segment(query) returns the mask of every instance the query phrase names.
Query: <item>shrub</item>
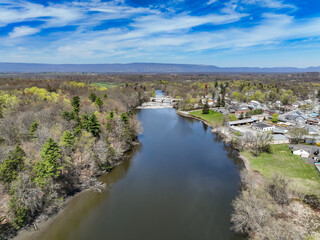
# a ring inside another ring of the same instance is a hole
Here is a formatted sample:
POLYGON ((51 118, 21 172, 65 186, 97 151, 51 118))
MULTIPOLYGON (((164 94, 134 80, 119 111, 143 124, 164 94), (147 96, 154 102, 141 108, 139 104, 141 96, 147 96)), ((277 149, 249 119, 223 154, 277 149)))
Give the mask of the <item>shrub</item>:
POLYGON ((267 186, 267 190, 269 193, 273 198, 279 205, 287 205, 289 204, 288 189, 288 184, 289 184, 288 180, 281 176, 281 178, 279 175, 275 175, 272 180, 272 183, 267 186))
POLYGON ((314 209, 316 210, 320 210, 320 197, 316 195, 313 194, 309 195, 308 194, 304 196, 303 202, 309 205, 314 209))

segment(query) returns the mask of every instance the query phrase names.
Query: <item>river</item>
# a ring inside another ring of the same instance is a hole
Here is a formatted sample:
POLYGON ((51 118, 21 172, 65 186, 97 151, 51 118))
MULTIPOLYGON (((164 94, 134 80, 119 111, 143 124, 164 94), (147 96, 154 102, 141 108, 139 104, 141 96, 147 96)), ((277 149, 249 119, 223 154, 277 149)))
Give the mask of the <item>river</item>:
POLYGON ((111 173, 104 175, 101 180, 109 185, 110 189, 100 194, 95 192, 87 191, 77 196, 70 201, 64 212, 57 217, 39 239, 44 240, 168 240, 208 240, 234 240, 243 239, 230 232, 230 226, 231 202, 239 192, 239 170, 241 163, 234 152, 215 135, 211 133, 209 128, 200 121, 184 118, 176 114, 174 109, 153 109, 151 110, 139 110, 137 113, 144 130, 139 137, 141 144, 132 151, 132 156, 114 169, 111 173))

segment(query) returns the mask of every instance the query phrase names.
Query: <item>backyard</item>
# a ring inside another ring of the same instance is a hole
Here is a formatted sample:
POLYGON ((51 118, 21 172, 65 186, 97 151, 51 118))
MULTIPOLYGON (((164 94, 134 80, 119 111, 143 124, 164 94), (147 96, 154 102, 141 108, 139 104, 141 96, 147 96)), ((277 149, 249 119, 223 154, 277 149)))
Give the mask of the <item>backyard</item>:
POLYGON ((281 145, 271 145, 271 153, 262 153, 257 157, 256 157, 248 151, 241 153, 241 154, 248 159, 251 169, 259 172, 267 178, 271 178, 275 174, 284 176, 288 178, 292 184, 305 189, 306 192, 309 193, 320 194, 320 177, 319 173, 314 166, 308 163, 300 157, 292 154, 287 144, 283 144, 281 145))

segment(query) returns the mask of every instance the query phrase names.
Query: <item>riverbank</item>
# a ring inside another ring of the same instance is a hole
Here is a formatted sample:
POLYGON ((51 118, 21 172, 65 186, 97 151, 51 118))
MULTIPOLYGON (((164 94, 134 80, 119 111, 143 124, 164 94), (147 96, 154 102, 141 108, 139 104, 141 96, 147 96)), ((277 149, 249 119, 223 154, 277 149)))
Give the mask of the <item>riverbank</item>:
POLYGON ((216 124, 214 127, 211 122, 198 116, 190 114, 190 112, 194 112, 194 110, 190 111, 181 111, 177 110, 176 113, 181 116, 186 117, 197 120, 202 122, 211 128, 211 132, 215 133, 222 138, 224 142, 229 143, 231 142, 231 138, 229 134, 228 133, 227 127, 225 127, 222 125, 216 124))
MULTIPOLYGON (((64 214, 65 210, 68 206, 74 199, 79 198, 84 194, 88 192, 96 193, 97 190, 102 191, 108 190, 110 186, 106 186, 106 189, 96 189, 94 186, 90 187, 82 190, 71 196, 67 196, 64 200, 63 205, 59 210, 59 211, 54 214, 50 216, 43 214, 39 215, 31 224, 19 230, 16 234, 9 237, 9 239, 16 240, 29 240, 40 239, 40 237, 50 226, 58 217, 64 214)), ((121 164, 132 156, 131 152, 136 146, 140 145, 140 142, 136 141, 132 143, 130 148, 126 149, 122 157, 117 160, 112 166, 112 169, 108 172, 101 172, 95 175, 99 182, 99 178, 103 176, 112 172, 114 168, 121 164)))
MULTIPOLYGON (((267 236, 274 238, 303 240, 309 237, 311 239, 320 239, 320 222, 319 203, 314 194, 320 194, 315 186, 316 182, 320 183, 318 174, 310 176, 305 174, 299 166, 303 165, 310 172, 315 173, 310 166, 297 156, 291 156, 289 149, 275 144, 272 148, 272 153, 264 153, 257 158, 248 152, 238 153, 244 164, 244 168, 241 172, 242 189, 239 195, 232 203, 234 210, 231 220, 233 224, 233 229, 236 233, 249 235, 249 239, 266 239, 267 236), (260 219, 259 215, 265 215, 265 220, 260 219), (299 182, 297 178, 304 179, 299 182), (276 193, 272 189, 277 188, 276 193), (289 170, 288 165, 292 164, 289 170), (308 221, 313 224, 306 224, 308 221), (295 181, 290 181, 293 177, 295 181), (297 183, 302 182, 302 185, 297 183)), ((201 121, 212 128, 212 132, 218 133, 223 136, 224 141, 230 141, 226 134, 222 134, 219 127, 213 128, 209 121, 200 117, 192 115, 188 112, 176 111, 179 115, 201 121)))

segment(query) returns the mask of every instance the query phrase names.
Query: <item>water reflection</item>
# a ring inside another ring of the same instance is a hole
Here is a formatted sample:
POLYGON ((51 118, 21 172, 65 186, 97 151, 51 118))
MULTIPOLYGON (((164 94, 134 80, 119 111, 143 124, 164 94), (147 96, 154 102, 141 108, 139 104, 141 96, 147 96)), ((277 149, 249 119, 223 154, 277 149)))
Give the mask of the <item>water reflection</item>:
POLYGON ((233 239, 241 239, 230 231, 230 218, 231 208, 230 204, 238 192, 239 180, 238 161, 234 152, 228 144, 224 144, 218 136, 210 133, 201 122, 178 116, 173 109, 157 109, 153 110, 142 110, 137 113, 145 131, 139 137, 142 147, 136 147, 132 153, 133 157, 116 167, 111 173, 101 177, 101 180, 111 186, 110 190, 101 194, 90 192, 85 192, 71 202, 66 210, 40 239, 46 240, 80 240, 95 239, 118 240, 164 240, 175 240, 214 239, 218 240, 233 239))

